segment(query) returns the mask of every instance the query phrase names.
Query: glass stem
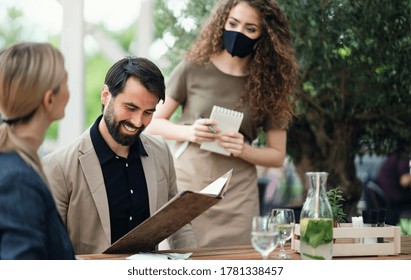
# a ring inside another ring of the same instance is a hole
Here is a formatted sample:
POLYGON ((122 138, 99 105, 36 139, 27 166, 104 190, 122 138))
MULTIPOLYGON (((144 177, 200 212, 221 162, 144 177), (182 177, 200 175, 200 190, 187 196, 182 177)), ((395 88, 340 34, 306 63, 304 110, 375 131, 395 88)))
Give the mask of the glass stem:
POLYGON ((284 243, 286 242, 280 242, 280 250, 279 255, 280 257, 284 257, 286 254, 284 248, 284 243))

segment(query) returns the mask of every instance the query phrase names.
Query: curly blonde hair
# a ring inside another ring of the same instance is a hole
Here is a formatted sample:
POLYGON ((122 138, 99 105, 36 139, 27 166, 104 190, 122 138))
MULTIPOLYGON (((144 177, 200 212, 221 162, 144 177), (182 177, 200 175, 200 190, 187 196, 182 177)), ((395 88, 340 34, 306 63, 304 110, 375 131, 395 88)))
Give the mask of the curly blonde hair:
POLYGON ((259 13, 262 26, 262 34, 255 46, 255 51, 248 67, 249 73, 241 100, 241 104, 249 103, 251 110, 256 121, 261 122, 266 118, 273 120, 284 128, 288 127, 294 114, 295 93, 294 88, 297 78, 298 65, 295 54, 295 49, 291 39, 287 19, 282 9, 275 0, 221 0, 216 5, 211 15, 205 23, 201 31, 185 57, 194 63, 203 64, 209 62, 211 57, 216 54, 221 53, 224 49, 222 37, 225 24, 232 8, 241 2, 245 2, 259 13))

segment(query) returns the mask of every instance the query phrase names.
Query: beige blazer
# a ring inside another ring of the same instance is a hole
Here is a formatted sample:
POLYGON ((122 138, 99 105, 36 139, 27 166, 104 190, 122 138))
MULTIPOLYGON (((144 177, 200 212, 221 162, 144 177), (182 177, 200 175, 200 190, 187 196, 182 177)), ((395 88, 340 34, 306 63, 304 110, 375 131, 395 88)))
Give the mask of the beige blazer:
MULTIPOLYGON (((49 154, 42 159, 45 173, 48 179, 51 191, 56 201, 57 207, 66 226, 76 254, 86 254, 101 253, 111 245, 110 221, 107 195, 102 172, 99 161, 94 149, 88 128, 75 142, 60 150, 49 154)), ((140 138, 149 157, 141 157, 142 164, 146 178, 149 200, 150 214, 152 214, 162 206, 177 193, 175 169, 172 155, 166 143, 162 138, 158 138, 142 133, 140 138)), ((173 249, 197 247, 197 243, 189 223, 168 239, 169 246, 173 249)))

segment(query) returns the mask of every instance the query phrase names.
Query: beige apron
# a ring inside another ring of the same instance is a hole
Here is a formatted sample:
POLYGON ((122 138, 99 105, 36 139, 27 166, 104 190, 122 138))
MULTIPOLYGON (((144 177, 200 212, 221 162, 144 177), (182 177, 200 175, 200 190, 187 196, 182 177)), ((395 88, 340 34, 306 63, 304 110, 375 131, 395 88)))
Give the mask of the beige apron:
MULTIPOLYGON (((175 162, 175 166, 177 175, 177 184, 179 191, 187 190, 199 191, 213 181, 227 172, 228 170, 233 169, 233 173, 226 193, 223 199, 192 222, 193 229, 198 241, 199 247, 217 247, 222 246, 245 245, 251 244, 250 239, 251 224, 252 216, 259 214, 259 204, 257 178, 257 174, 255 166, 238 158, 231 156, 229 157, 205 151, 200 149, 198 144, 190 143, 188 147, 175 162)), ((175 146, 175 150, 178 150, 180 143, 175 146)))

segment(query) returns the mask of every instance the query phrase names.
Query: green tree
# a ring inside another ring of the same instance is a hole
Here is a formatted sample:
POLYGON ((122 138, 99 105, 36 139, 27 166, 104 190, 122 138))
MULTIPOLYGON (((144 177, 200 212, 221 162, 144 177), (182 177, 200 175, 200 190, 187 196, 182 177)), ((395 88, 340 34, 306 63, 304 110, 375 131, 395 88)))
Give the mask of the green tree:
POLYGON ((329 185, 341 185, 345 199, 345 211, 349 214, 353 214, 362 191, 362 184, 356 176, 354 160, 356 156, 366 153, 382 155, 392 151, 411 151, 411 131, 409 127, 411 120, 411 3, 407 0, 390 1, 378 0, 338 0, 302 1, 281 1, 290 22, 298 57, 301 64, 301 80, 297 87, 298 99, 298 116, 289 131, 288 144, 288 151, 294 160, 300 175, 307 171, 326 171, 330 173, 329 185))
MULTIPOLYGON (((0 50, 8 46, 17 42, 28 41, 34 40, 33 36, 34 32, 33 31, 35 27, 31 25, 25 20, 23 12, 19 9, 14 7, 10 7, 6 9, 3 6, 2 8, 6 10, 5 17, 0 20, 0 50)), ((49 128, 47 132, 46 138, 56 139, 57 135, 57 129, 58 123, 54 121, 49 128)), ((52 37, 49 42, 58 47, 57 37, 52 37)))
POLYGON ((181 60, 184 53, 186 52, 197 36, 205 18, 210 14, 210 12, 217 0, 204 0, 200 1, 188 0, 184 8, 177 10, 168 4, 169 0, 155 0, 154 23, 155 21, 155 38, 159 38, 167 41, 165 37, 171 37, 175 39, 174 43, 167 45, 168 50, 164 57, 169 61, 169 65, 164 69, 165 75, 168 75, 171 71, 181 60))
POLYGON ((6 10, 6 16, 0 22, 0 49, 1 49, 15 42, 20 41, 25 38, 24 31, 28 29, 24 24, 23 12, 17 8, 11 7, 6 10))

